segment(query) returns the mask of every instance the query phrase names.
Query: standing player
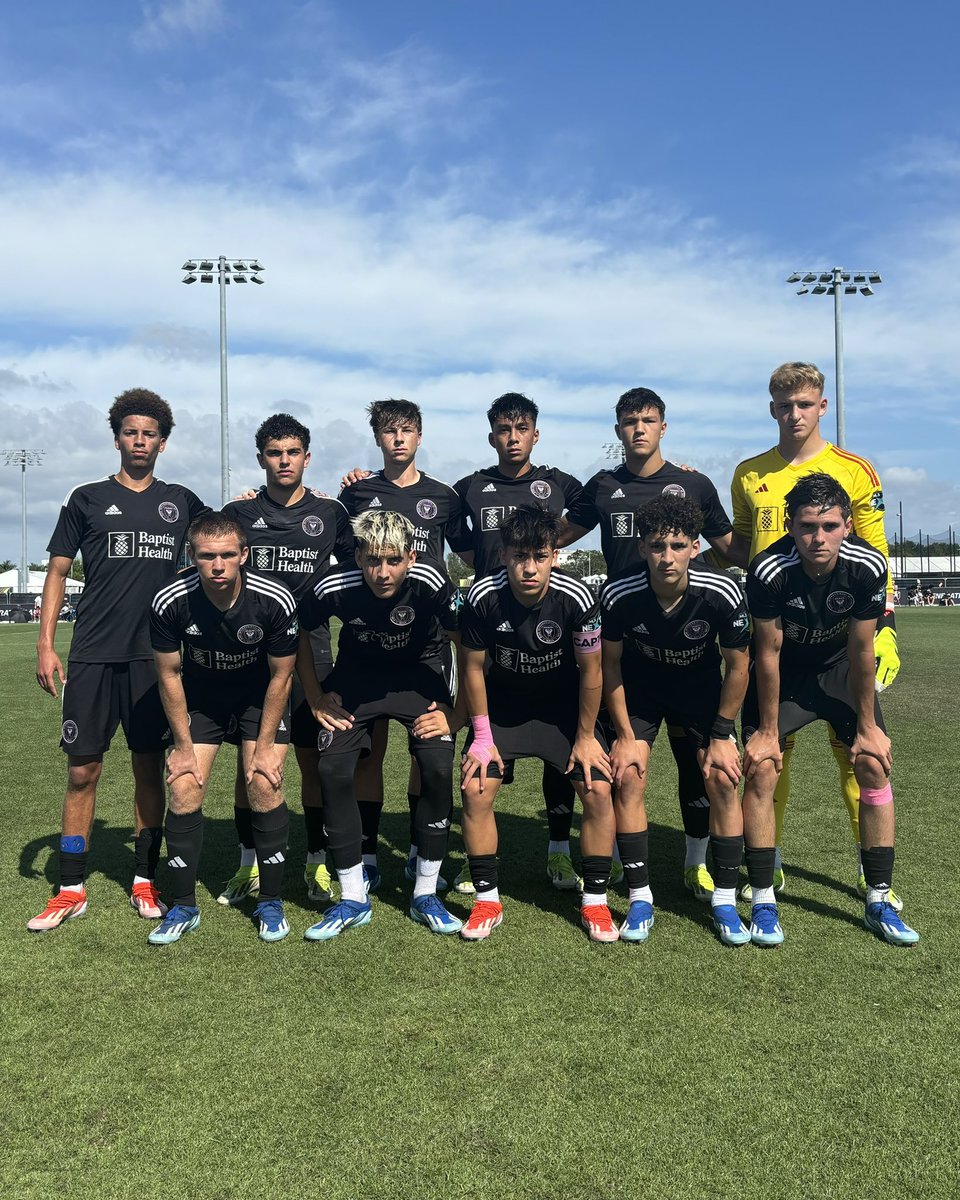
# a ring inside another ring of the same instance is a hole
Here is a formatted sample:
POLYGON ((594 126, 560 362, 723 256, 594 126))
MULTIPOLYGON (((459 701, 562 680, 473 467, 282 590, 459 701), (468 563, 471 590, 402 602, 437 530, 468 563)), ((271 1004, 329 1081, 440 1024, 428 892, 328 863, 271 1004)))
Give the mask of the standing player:
MULTIPOLYGON (((350 472, 339 498, 352 518, 368 511, 390 511, 402 514, 414 527, 413 553, 445 574, 444 543, 449 531, 461 523, 461 501, 452 487, 417 468, 416 456, 422 440, 422 415, 419 406, 401 398, 371 403, 367 411, 376 444, 383 455, 383 470, 373 473, 357 469, 350 472)), ((360 760, 356 782, 364 829, 363 859, 370 889, 375 891, 380 879, 377 857, 379 826, 384 802, 383 763, 387 745, 388 722, 382 720, 374 730, 369 754, 360 760)), ((409 880, 415 878, 417 849, 414 831, 420 786, 414 761, 411 765, 408 786, 411 843, 405 872, 409 880)), ((454 688, 452 651, 447 647, 444 652, 451 692, 454 688)), ((440 890, 447 886, 441 877, 440 890)))
MULTIPOLYGON (((831 444, 823 438, 819 424, 827 409, 827 399, 823 396, 824 376, 814 364, 793 361, 776 368, 769 381, 770 413, 780 429, 777 446, 737 465, 732 484, 733 522, 738 537, 749 542, 749 561, 785 534, 786 495, 802 477, 823 471, 839 481, 851 498, 853 531, 889 559, 884 523, 884 504, 880 479, 869 461, 831 444)), ((900 667, 894 619, 893 582, 888 572, 886 602, 875 640, 877 690, 882 690, 893 682, 900 667)), ((859 788, 843 740, 830 733, 830 744, 840 771, 842 793, 859 856, 859 788)), ((775 887, 782 892, 784 881, 780 851, 785 808, 789 793, 793 738, 788 741, 776 794, 776 846, 775 887)), ((857 885, 862 896, 867 892, 862 864, 857 885)), ((899 898, 891 893, 891 904, 902 906, 899 898)))
MULTIPOLYGON (((314 573, 326 571, 333 555, 340 563, 352 561, 354 543, 347 512, 341 503, 303 486, 303 474, 310 461, 310 430, 287 413, 276 414, 264 421, 256 432, 257 460, 267 480, 252 499, 230 502, 223 514, 237 520, 246 534, 252 570, 284 584, 297 600, 306 592, 314 573)), ((304 877, 310 899, 329 900, 330 877, 325 861, 322 800, 317 770, 319 730, 295 676, 292 691, 290 739, 294 747, 301 775, 301 795, 306 829, 307 855, 304 877)), ((240 842, 241 864, 217 899, 221 904, 236 904, 259 890, 259 871, 255 853, 247 789, 240 759, 235 787, 235 821, 240 842)), ((317 677, 322 680, 332 669, 329 627, 322 625, 311 636, 317 677)))
POLYGON ((788 533, 753 559, 747 578, 748 603, 754 623, 755 674, 744 707, 744 799, 745 856, 752 893, 751 938, 760 945, 777 945, 783 941, 774 892, 775 846, 774 792, 787 736, 815 720, 826 720, 847 748, 859 788, 859 823, 866 888, 864 924, 893 945, 917 943, 919 935, 902 921, 890 899, 894 854, 894 803, 890 784, 891 752, 875 690, 874 637, 885 607, 888 561, 864 540, 852 535, 851 498, 833 476, 820 472, 804 476, 786 496, 788 533))
MULTIPOLYGON (((711 479, 699 472, 681 468, 663 457, 660 446, 667 429, 664 402, 656 392, 642 386, 627 391, 617 401, 615 433, 623 448, 623 462, 618 468, 601 470, 585 484, 581 498, 571 506, 560 545, 570 545, 598 525, 610 582, 637 571, 641 567, 640 538, 636 525, 636 512, 642 505, 663 495, 685 497, 696 503, 703 515, 702 535, 715 550, 746 566, 746 542, 737 538, 711 479)), ((699 901, 710 901, 714 881, 705 865, 709 831, 709 807, 695 746, 682 728, 667 722, 670 745, 677 765, 680 808, 685 834, 684 884, 699 901)))
POLYGON ((79 485, 67 495, 48 548, 50 559, 43 593, 36 676, 41 687, 55 697, 57 678, 63 685, 61 744, 69 759, 59 858, 60 888, 42 913, 27 922, 30 931, 46 932, 87 910, 84 884, 97 790, 104 755, 119 724, 123 728, 130 751, 134 780, 135 870, 130 902, 139 916, 154 920, 165 913, 154 883, 161 844, 164 808, 163 739, 166 723, 159 696, 149 639, 148 620, 150 600, 177 564, 189 523, 206 508, 189 489, 154 478, 154 468, 175 423, 169 405, 151 390, 133 388, 117 396, 108 417, 120 457, 119 471, 103 480, 79 485), (68 574, 78 552, 82 557, 85 579, 65 678, 54 640, 68 574))
MULTIPOLYGON (((558 516, 577 502, 583 488, 578 480, 555 467, 533 465, 530 458, 539 438, 537 404, 520 393, 506 393, 493 402, 486 414, 491 428, 487 440, 497 455, 497 464, 466 476, 454 485, 462 500, 464 519, 460 530, 450 538, 452 548, 474 567, 476 581, 501 569, 499 528, 506 516, 519 506, 533 504, 558 516)), ((569 781, 550 762, 544 761, 543 786, 549 829, 547 874, 554 886, 562 890, 576 889, 580 882, 572 863, 570 846, 574 793, 569 781)), ((473 889, 465 873, 456 882, 457 889, 468 893, 473 889)), ((616 863, 614 882, 623 876, 616 863)))
POLYGON ((497 862, 498 836, 493 808, 505 764, 521 757, 538 757, 561 774, 576 770, 574 786, 583 806, 581 841, 584 881, 580 918, 592 941, 611 942, 619 939, 607 903, 614 825, 607 755, 595 737, 602 689, 598 603, 587 585, 556 570, 560 515, 522 504, 505 515, 499 526, 501 571, 474 582, 461 615, 462 686, 473 729, 462 767, 463 825, 470 874, 478 898, 461 935, 471 941, 486 938, 502 921, 497 862))
POLYGON ((417 533, 411 522, 398 513, 380 509, 354 518, 355 566, 339 565, 313 584, 300 603, 302 630, 309 631, 335 616, 342 622, 335 667, 320 689, 308 640, 303 633, 297 667, 310 707, 324 731, 319 767, 329 851, 340 884, 341 898, 305 935, 308 940, 327 941, 349 927, 368 924, 372 912, 362 856, 361 816, 356 796, 355 769, 362 750, 369 748, 376 721, 393 718, 404 725, 419 772, 421 792, 414 816, 417 857, 410 917, 439 934, 458 933, 462 923, 447 911, 436 895, 441 862, 446 852, 452 802, 452 768, 455 732, 463 722, 454 718, 443 668, 443 630, 454 633, 458 623, 448 578, 432 564, 419 562, 412 546, 417 533))
POLYGON ((172 944, 201 923, 195 891, 203 834, 202 806, 211 770, 222 741, 237 739, 240 745, 251 815, 252 837, 260 871, 259 902, 254 912, 262 941, 279 941, 289 933, 280 897, 290 819, 282 792, 283 765, 287 747, 290 685, 299 641, 295 602, 289 590, 273 580, 244 570, 249 552, 241 525, 220 513, 210 513, 196 520, 189 529, 189 552, 193 567, 157 593, 150 612, 150 632, 162 698, 173 743, 167 762, 170 799, 165 832, 174 903, 162 922, 147 937, 151 944, 172 944))
POLYGON ((645 941, 654 922, 653 899, 649 884, 647 819, 644 800, 650 751, 662 720, 683 731, 702 771, 702 786, 709 799, 709 839, 714 871, 711 900, 714 925, 722 941, 733 946, 749 941, 749 934, 736 912, 736 882, 743 854, 743 828, 739 799, 740 759, 734 735, 734 722, 747 688, 749 623, 741 591, 729 576, 712 566, 692 562, 698 553, 702 514, 694 501, 668 493, 643 505, 634 516, 644 561, 635 572, 606 584, 602 594, 604 695, 613 735, 610 758, 616 784, 617 838, 629 888, 630 908, 619 935, 626 940, 645 941), (721 680, 720 657, 726 667, 721 680))

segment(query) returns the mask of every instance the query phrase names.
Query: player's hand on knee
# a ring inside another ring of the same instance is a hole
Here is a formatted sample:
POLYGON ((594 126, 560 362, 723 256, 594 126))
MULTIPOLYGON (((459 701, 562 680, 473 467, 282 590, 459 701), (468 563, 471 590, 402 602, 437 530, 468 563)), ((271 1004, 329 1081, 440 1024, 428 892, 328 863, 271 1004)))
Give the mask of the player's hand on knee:
POLYGON ((724 777, 734 788, 739 785, 743 772, 739 750, 735 742, 728 738, 711 738, 706 748, 698 751, 698 759, 705 782, 719 775, 724 777))
POLYGON ((428 710, 414 721, 412 731, 415 737, 422 740, 426 740, 437 737, 450 736, 454 733, 453 727, 453 714, 449 706, 433 701, 429 706, 428 710))
POLYGON ((592 790, 594 775, 600 776, 608 782, 612 781, 613 774, 609 756, 594 736, 586 739, 577 739, 572 748, 565 773, 570 774, 578 763, 582 769, 587 792, 592 790))
POLYGON ((862 755, 877 760, 885 775, 889 777, 892 767, 892 751, 890 739, 877 725, 867 730, 859 730, 850 748, 850 757, 855 767, 858 756, 862 755))
POLYGON ((504 763, 495 745, 492 745, 485 749, 470 750, 465 755, 462 761, 461 772, 461 787, 465 787, 476 776, 480 792, 484 792, 488 776, 488 767, 491 762, 499 769, 501 778, 504 771, 504 763))
POLYGON ((167 770, 166 781, 168 786, 172 786, 176 780, 192 775, 198 787, 202 788, 205 783, 193 748, 187 749, 179 749, 175 747, 169 753, 167 760, 167 770))
POLYGON ((245 774, 247 785, 253 783, 255 776, 263 776, 275 791, 281 789, 283 777, 283 768, 286 752, 286 746, 274 744, 273 746, 261 748, 258 746, 255 750, 245 774))
POLYGON ((609 755, 613 781, 617 786, 621 785, 626 774, 632 769, 636 770, 638 777, 642 779, 645 773, 645 767, 641 756, 640 743, 635 739, 615 739, 609 755))
POLYGON ((312 710, 315 718, 324 729, 334 732, 346 730, 352 727, 354 720, 353 715, 343 707, 341 695, 335 692, 323 693, 316 707, 312 710))
POLYGON ((369 470, 361 468, 353 468, 342 477, 341 482, 341 488, 345 488, 360 481, 370 476, 373 473, 369 470))
POLYGON ((58 677, 62 687, 66 680, 61 659, 52 649, 38 651, 36 675, 38 684, 47 692, 55 697, 57 696, 56 680, 58 677))
POLYGON ((753 779, 761 765, 766 762, 770 762, 779 776, 783 767, 783 759, 778 736, 774 734, 767 734, 757 731, 752 735, 747 743, 743 757, 743 773, 748 780, 753 779))

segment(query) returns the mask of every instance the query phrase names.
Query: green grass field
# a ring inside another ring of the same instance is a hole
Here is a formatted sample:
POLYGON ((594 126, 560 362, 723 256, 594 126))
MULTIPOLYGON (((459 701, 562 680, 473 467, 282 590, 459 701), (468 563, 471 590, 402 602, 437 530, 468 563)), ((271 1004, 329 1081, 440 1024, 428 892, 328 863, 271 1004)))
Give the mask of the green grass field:
MULTIPOLYGON (((248 912, 220 908, 212 898, 235 866, 231 766, 223 754, 209 797, 200 890, 203 926, 175 947, 151 948, 125 897, 132 866, 129 761, 119 745, 107 758, 94 833, 88 915, 49 935, 29 935, 24 922, 44 905, 54 876, 64 773, 57 706, 33 681, 35 626, 0 627, 5 735, 2 746, 2 943, 5 971, 4 1191, 14 1197, 204 1198, 260 1197, 593 1200, 665 1198, 956 1197, 960 1192, 957 1010, 960 937, 954 883, 956 683, 960 675, 960 617, 951 610, 904 610, 898 615, 904 671, 883 705, 894 745, 899 851, 896 885, 923 940, 915 949, 894 949, 863 930, 851 839, 824 733, 815 728, 799 738, 785 851, 789 887, 781 910, 788 941, 779 951, 723 948, 680 880, 682 837, 667 747, 656 747, 649 804, 657 925, 646 945, 591 946, 580 929, 574 899, 549 887, 543 874, 547 832, 538 797, 539 764, 523 763, 499 806, 506 922, 487 944, 437 938, 408 919, 402 873, 407 821, 404 754, 392 743, 381 857, 385 878, 371 925, 319 946, 298 936, 315 917, 301 884, 303 834, 295 781, 288 798, 295 813, 286 890, 293 935, 278 946, 259 943, 248 912)), ((456 874, 463 852, 455 830, 447 875, 456 874)), ((611 897, 616 917, 627 910, 622 892, 611 897)))

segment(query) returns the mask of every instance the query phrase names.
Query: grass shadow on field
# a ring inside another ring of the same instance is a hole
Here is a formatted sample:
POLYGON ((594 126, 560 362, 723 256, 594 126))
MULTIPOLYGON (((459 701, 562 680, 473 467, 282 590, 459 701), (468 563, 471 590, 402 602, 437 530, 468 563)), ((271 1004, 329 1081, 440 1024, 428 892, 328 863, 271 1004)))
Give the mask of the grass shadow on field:
MULTIPOLYGON (((843 923, 851 924, 858 928, 862 928, 862 916, 851 914, 848 910, 838 908, 829 903, 791 892, 788 887, 780 902, 814 915, 825 917, 843 923)), ((858 905, 863 903, 855 887, 827 875, 791 864, 785 864, 787 879, 796 878, 834 892, 846 899, 852 898, 858 905)))

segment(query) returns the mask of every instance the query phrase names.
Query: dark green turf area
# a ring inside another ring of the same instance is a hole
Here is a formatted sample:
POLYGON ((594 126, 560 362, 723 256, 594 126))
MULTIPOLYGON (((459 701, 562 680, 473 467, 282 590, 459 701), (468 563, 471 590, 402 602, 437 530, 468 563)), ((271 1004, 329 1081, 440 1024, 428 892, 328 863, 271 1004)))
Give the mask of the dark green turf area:
MULTIPOLYGON (((219 763, 208 802, 199 930, 171 948, 151 948, 125 897, 132 866, 129 762, 119 746, 108 757, 100 792, 86 916, 49 935, 28 935, 24 922, 43 906, 53 881, 65 763, 57 745, 59 709, 33 682, 35 626, 0 627, 4 728, 2 748, 2 945, 4 966, 4 1187, 14 1197, 230 1198, 247 1197, 608 1200, 660 1198, 957 1197, 960 1129, 955 814, 960 615, 948 609, 898 613, 904 669, 883 707, 894 744, 894 783, 899 813, 896 887, 923 939, 913 950, 889 947, 863 930, 852 844, 825 735, 813 728, 799 738, 785 848, 788 888, 781 911, 788 940, 779 951, 723 948, 681 882, 682 841, 668 749, 656 747, 649 804, 657 924, 647 945, 591 946, 580 929, 574 900, 547 885, 543 872, 547 834, 539 797, 539 764, 523 763, 499 802, 506 922, 487 944, 435 937, 409 920, 402 870, 406 836, 405 757, 399 738, 391 746, 381 860, 385 876, 371 925, 319 946, 299 936, 315 916, 300 881, 304 843, 293 767, 293 829, 286 891, 293 936, 278 945, 259 944, 248 911, 222 909, 212 899, 236 864, 229 762, 219 763)), ((460 839, 455 829, 447 875, 460 869, 460 839)), ((616 916, 627 910, 622 892, 611 897, 616 916)))

